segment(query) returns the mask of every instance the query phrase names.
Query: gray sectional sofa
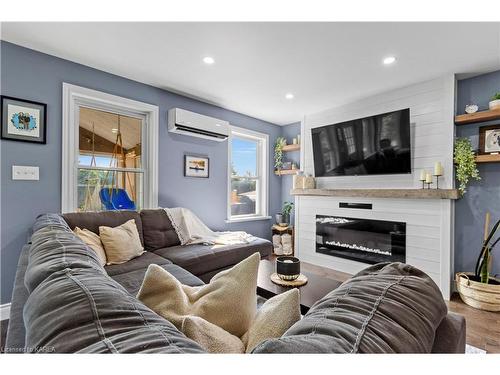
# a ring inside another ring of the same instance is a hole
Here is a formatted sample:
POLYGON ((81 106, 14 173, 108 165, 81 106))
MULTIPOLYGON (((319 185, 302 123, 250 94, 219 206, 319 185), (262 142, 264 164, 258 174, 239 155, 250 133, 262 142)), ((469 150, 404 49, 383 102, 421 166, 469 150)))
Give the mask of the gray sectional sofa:
MULTIPOLYGON (((160 265, 185 284, 194 286, 203 284, 214 274, 233 265, 255 252, 260 252, 264 258, 272 252, 272 245, 269 241, 259 240, 246 246, 229 246, 216 249, 200 245, 182 247, 164 210, 144 210, 140 212, 131 211, 41 215, 35 222, 30 242, 23 249, 19 262, 12 299, 11 312, 5 351, 9 353, 27 352, 88 353, 204 353, 203 348, 183 335, 169 322, 156 314, 135 298, 148 265, 154 263, 160 265), (72 229, 77 226, 97 232, 99 225, 118 226, 131 218, 135 219, 141 239, 147 252, 125 264, 102 267, 95 254, 73 234, 72 229)), ((356 275, 316 303, 305 316, 280 338, 265 341, 254 349, 254 353, 424 353, 428 352, 463 353, 465 349, 465 320, 460 316, 449 313, 437 287, 427 275, 409 265, 395 263, 375 265, 356 275)))

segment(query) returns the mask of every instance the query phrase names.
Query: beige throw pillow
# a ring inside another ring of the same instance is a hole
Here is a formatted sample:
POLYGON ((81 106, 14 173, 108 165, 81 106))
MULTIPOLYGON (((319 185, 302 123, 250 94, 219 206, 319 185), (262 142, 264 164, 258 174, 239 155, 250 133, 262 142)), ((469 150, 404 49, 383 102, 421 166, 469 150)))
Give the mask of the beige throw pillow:
POLYGON ((211 279, 209 284, 197 287, 183 285, 167 271, 155 264, 149 266, 142 284, 137 296, 145 305, 174 324, 181 331, 184 317, 193 316, 198 316, 230 333, 235 336, 240 337, 248 330, 256 314, 256 294, 257 276, 260 257, 260 253, 256 253, 229 269, 220 272, 211 279))
POLYGON ((258 344, 267 339, 280 337, 295 323, 301 319, 300 306, 300 297, 299 290, 295 288, 284 293, 276 295, 264 303, 259 310, 255 319, 248 331, 242 338, 243 343, 246 349, 246 353, 250 353, 258 344))
POLYGON ((256 253, 229 269, 221 272, 212 278, 209 284, 198 287, 190 287, 182 284, 166 270, 154 264, 149 266, 137 297, 151 309, 171 322, 188 337, 194 340, 210 353, 241 353, 248 352, 265 339, 281 337, 285 331, 300 319, 300 301, 298 289, 293 289, 269 299, 257 313, 256 300, 256 284, 260 255, 256 253))
POLYGON ((96 253, 100 263, 103 267, 105 265, 107 260, 105 251, 102 244, 99 236, 95 233, 87 229, 83 229, 76 227, 73 231, 75 234, 77 236, 96 253))
POLYGON ((187 337, 195 341, 206 350, 210 353, 245 353, 245 347, 243 342, 238 337, 233 335, 221 328, 199 317, 193 316, 188 316, 183 319, 181 330, 187 337))
POLYGON ((99 231, 100 239, 104 247, 106 253, 107 265, 118 264, 124 263, 144 253, 144 249, 141 243, 135 220, 132 219, 119 226, 113 228, 104 226, 99 226, 99 231))

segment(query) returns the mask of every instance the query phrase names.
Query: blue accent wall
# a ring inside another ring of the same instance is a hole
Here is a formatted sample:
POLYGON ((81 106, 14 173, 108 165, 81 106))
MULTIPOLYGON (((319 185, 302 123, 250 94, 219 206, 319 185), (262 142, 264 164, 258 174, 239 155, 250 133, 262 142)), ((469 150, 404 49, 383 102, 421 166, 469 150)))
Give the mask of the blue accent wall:
MULTIPOLYGON (((279 126, 144 84, 6 42, 1 42, 1 94, 46 103, 47 107, 47 145, 1 140, 1 304, 9 302, 19 254, 28 237, 29 230, 38 214, 49 212, 59 212, 61 205, 61 164, 62 82, 69 83, 152 104, 159 106, 159 205, 165 207, 181 206, 190 208, 210 227, 217 230, 244 230, 257 236, 270 238, 271 220, 248 222, 236 224, 226 224, 227 180, 227 142, 221 143, 172 134, 167 132, 167 112, 169 108, 177 107, 229 121, 233 125, 269 134, 269 149, 271 162, 273 153, 273 144, 282 131, 279 126), (187 178, 183 176, 183 157, 187 152, 210 157, 210 179, 187 178), (11 174, 12 165, 40 166, 40 181, 13 181, 11 174)), ((269 215, 279 212, 281 204, 281 178, 274 175, 272 165, 269 169, 269 215)))
MULTIPOLYGON (((464 271, 473 271, 477 257, 481 247, 484 234, 484 225, 485 215, 488 210, 491 214, 492 226, 496 220, 500 219, 500 163, 485 163, 477 165, 482 179, 471 183, 464 197, 456 201, 455 210, 455 272, 464 271)), ((457 88, 457 103, 456 114, 464 114, 465 104, 477 104, 481 110, 488 109, 488 103, 493 94, 500 91, 500 70, 494 72, 458 81, 457 88)), ((500 126, 500 120, 476 124, 460 125, 456 127, 456 136, 469 138, 474 148, 479 148, 479 127, 496 124, 500 126)), ((493 254, 492 274, 500 274, 500 247, 493 254)))

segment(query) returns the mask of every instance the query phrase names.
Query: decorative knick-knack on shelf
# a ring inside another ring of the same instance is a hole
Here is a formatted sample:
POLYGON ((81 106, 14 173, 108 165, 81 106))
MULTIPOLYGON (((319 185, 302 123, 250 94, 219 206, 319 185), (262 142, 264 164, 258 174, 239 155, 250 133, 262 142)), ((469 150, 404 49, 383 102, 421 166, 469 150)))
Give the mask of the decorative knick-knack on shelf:
POLYGON ((315 189, 316 186, 314 177, 311 175, 309 175, 303 178, 303 189, 315 189))

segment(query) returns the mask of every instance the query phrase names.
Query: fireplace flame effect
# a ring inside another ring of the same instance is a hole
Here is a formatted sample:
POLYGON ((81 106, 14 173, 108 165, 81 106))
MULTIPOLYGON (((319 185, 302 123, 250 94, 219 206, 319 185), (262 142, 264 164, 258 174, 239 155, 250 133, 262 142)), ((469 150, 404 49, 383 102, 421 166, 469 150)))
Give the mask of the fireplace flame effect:
POLYGON ((390 256, 393 254, 389 251, 375 248, 369 248, 362 245, 352 244, 341 243, 337 241, 325 241, 326 245, 335 246, 357 250, 368 252, 385 255, 390 256))
POLYGON ((328 223, 339 224, 345 224, 353 222, 353 220, 349 220, 345 218, 339 217, 326 217, 318 218, 317 216, 316 221, 316 223, 324 224, 328 223))

